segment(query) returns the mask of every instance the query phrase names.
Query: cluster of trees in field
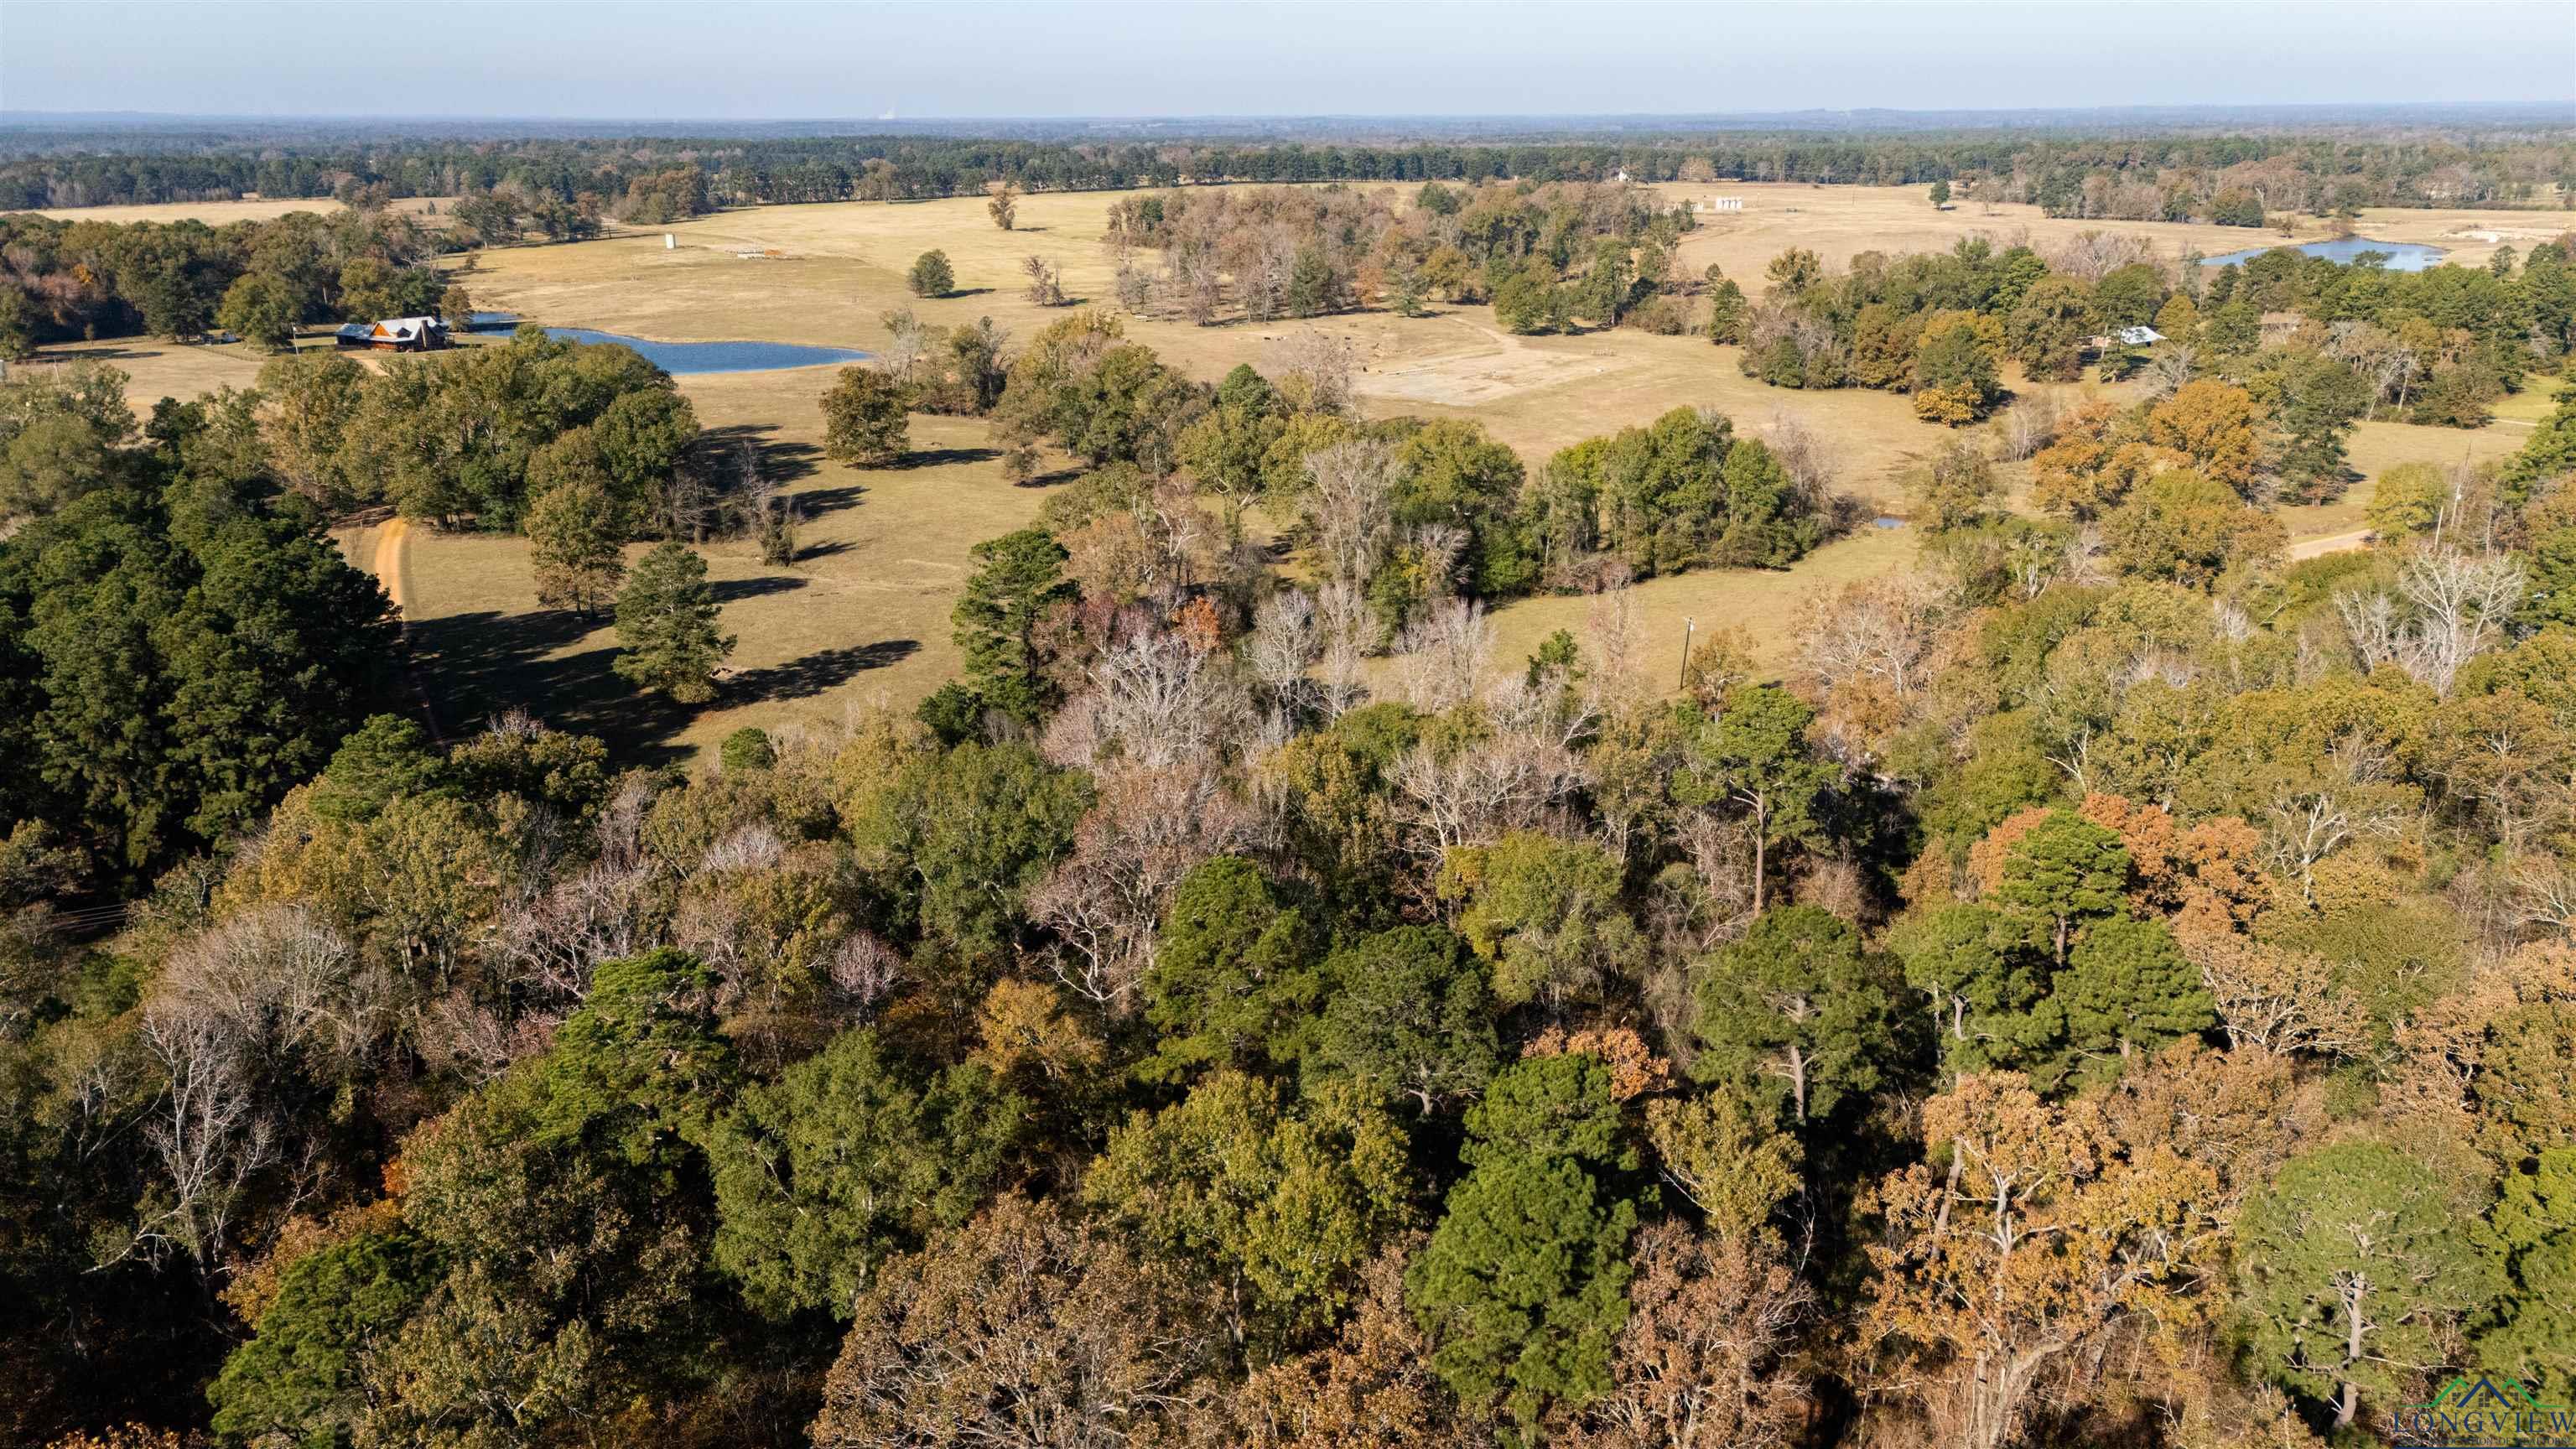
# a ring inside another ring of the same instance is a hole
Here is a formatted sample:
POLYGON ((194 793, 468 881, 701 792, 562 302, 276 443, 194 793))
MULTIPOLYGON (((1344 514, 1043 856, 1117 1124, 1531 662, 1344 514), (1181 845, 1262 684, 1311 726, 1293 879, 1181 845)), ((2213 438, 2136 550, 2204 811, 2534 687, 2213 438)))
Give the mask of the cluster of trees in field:
MULTIPOLYGON (((1774 668, 1717 629, 1670 691, 1615 577, 1585 627, 1508 660, 1474 594, 1526 518, 1659 569, 1665 547, 1726 554, 1757 444, 1690 412, 1566 451, 1536 488, 1470 427, 1358 424, 1336 406, 1330 358, 1197 389, 1094 315, 1071 315, 999 367, 996 432, 1083 460, 1035 527, 981 544, 953 618, 962 674, 917 709, 733 738, 696 770, 639 766, 519 715, 443 743, 369 703, 381 653, 307 622, 382 619, 382 599, 330 554, 238 398, 166 407, 100 483, 0 541, 0 685, 13 701, 0 892, 0 1436, 55 1445, 729 1445, 1794 1446, 2314 1445, 2385 1430, 2455 1371, 2514 1378, 2550 1404, 2576 1394, 2565 1310, 2576 1287, 2576 619, 2576 391, 2505 465, 2390 481, 2375 549, 2287 564, 2257 539, 2200 565, 2200 499, 2243 502, 2189 414, 2077 421, 2056 446, 2151 450, 2108 512, 2037 524, 1998 515, 1969 458, 1945 460, 1922 567, 1809 597, 1774 668), (1259 568, 1189 493, 1243 488, 1290 435, 1306 571, 1259 568), (1351 663, 1391 560, 1442 529, 1464 549, 1373 676, 1351 663), (112 934, 77 933, 85 851, 161 872, 112 934)), ((828 409, 838 450, 887 449, 880 396, 968 396, 1001 346, 972 329, 923 338, 907 374, 859 370, 828 409)), ((686 548, 632 586, 634 646, 722 643, 686 548)))
POLYGON ((2088 232, 2050 253, 1971 237, 1947 253, 1855 255, 1846 273, 1829 274, 1814 253, 1794 247, 1771 260, 1759 303, 1730 278, 1711 277, 1705 331, 1713 341, 1742 344, 1742 370, 1778 387, 1878 387, 1912 393, 1918 416, 1956 426, 1983 419, 2005 400, 2000 364, 2010 359, 2034 379, 2076 380, 2090 357, 2107 381, 2145 370, 2161 394, 2200 378, 2245 386, 2294 441, 2278 458, 2310 494, 2341 486, 2340 430, 2383 411, 2418 423, 2481 427, 2491 406, 2535 369, 2557 371, 2576 342, 2576 279, 2569 238, 2536 245, 2525 259, 2504 248, 2485 269, 2449 266, 2393 273, 2366 257, 2348 264, 2276 248, 2243 265, 2208 269, 2189 256, 2177 267, 2159 260, 2145 238, 2088 232), (2150 326, 2166 339, 2150 353, 2118 341, 2122 329, 2150 326), (2266 337, 2266 314, 2292 313, 2289 335, 2266 337))
POLYGON ((349 209, 326 216, 308 212, 212 227, 193 221, 124 224, 59 219, 30 214, 0 216, 0 358, 18 359, 47 343, 147 334, 185 341, 221 328, 278 346, 306 323, 450 312, 462 321, 471 303, 425 260, 434 243, 413 217, 381 210, 349 209))
MULTIPOLYGON (((666 375, 627 348, 556 341, 527 326, 506 343, 449 353, 387 357, 375 370, 336 352, 308 352, 271 358, 252 389, 225 388, 200 402, 219 446, 249 460, 312 509, 328 515, 387 504, 405 516, 507 531, 521 528, 544 495, 567 487, 588 493, 619 538, 704 534, 716 502, 705 471, 684 467, 700 434, 693 410, 666 375)), ((36 369, 0 395, 0 519, 42 515, 68 507, 116 476, 114 444, 131 436, 135 424, 120 395, 125 375, 93 361, 36 369)))
MULTIPOLYGON (((1661 209, 1632 188, 1598 183, 1495 183, 1459 188, 1427 182, 1405 208, 1391 188, 1173 191, 1124 199, 1110 208, 1107 232, 1120 304, 1139 314, 1185 316, 1202 325, 1239 318, 1260 323, 1379 304, 1413 316, 1429 301, 1494 301, 1504 325, 1521 332, 1567 330, 1577 316, 1607 327, 1628 318, 1632 308, 1656 298, 1671 275, 1671 253, 1694 223, 1687 208, 1661 209), (1157 253, 1148 264, 1135 254, 1140 247, 1157 253)), ((1682 330, 1677 311, 1660 331, 1682 330)))
POLYGON ((1962 184, 1963 196, 2042 204, 2052 215, 2261 225, 2267 213, 2326 213, 2343 206, 2558 206, 2576 191, 2576 146, 2541 129, 2481 136, 2131 135, 2104 138, 2010 130, 1933 134, 1716 133, 1619 144, 1553 142, 1242 144, 1187 140, 1105 143, 922 137, 385 138, 367 142, 211 143, 185 150, 117 149, 112 137, 78 150, 40 149, 0 162, 0 209, 229 199, 247 192, 269 197, 446 196, 504 189, 570 206, 585 192, 608 198, 670 190, 648 178, 687 169, 723 204, 912 199, 973 194, 1000 180, 1031 190, 1095 190, 1221 182, 1613 181, 1741 180, 1883 185, 1962 184))
POLYGON ((1803 427, 1779 422, 1763 438, 1739 437, 1729 418, 1691 408, 1562 450, 1536 470, 1470 420, 1360 419, 1348 346, 1317 332, 1295 334, 1275 381, 1243 364, 1213 388, 1191 381, 1127 336, 1115 316, 1085 308, 1047 327, 1014 354, 990 322, 931 336, 902 314, 891 319, 898 344, 876 365, 848 369, 823 403, 828 452, 869 467, 897 460, 908 446, 908 411, 991 412, 1008 473, 1025 482, 1054 454, 1072 459, 1083 475, 1046 504, 1048 526, 1092 597, 1124 608, 1172 576, 1217 583, 1236 622, 1249 618, 1272 572, 1263 549, 1245 542, 1246 511, 1257 507, 1308 546, 1325 586, 1323 624, 1346 667, 1394 646, 1455 600, 1499 601, 1541 590, 1588 591, 1610 577, 1639 577, 1702 566, 1785 567, 1845 524, 1824 445, 1803 427))

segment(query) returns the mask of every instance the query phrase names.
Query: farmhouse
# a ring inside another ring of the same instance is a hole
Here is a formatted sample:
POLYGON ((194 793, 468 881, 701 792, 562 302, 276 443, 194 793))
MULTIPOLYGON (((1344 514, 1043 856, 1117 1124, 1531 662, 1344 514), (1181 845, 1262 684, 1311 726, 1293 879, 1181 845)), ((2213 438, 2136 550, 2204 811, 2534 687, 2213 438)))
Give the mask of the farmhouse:
POLYGON ((353 322, 342 325, 335 334, 337 346, 343 349, 360 349, 411 352, 446 349, 454 345, 446 324, 436 317, 416 316, 381 320, 371 323, 353 322))

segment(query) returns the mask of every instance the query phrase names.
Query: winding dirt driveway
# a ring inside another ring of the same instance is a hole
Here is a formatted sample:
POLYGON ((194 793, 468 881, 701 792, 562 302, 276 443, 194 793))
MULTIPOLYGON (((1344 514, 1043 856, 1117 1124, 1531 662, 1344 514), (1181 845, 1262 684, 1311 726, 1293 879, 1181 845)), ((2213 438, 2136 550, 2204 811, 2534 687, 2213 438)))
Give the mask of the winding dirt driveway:
POLYGON ((402 610, 407 606, 403 574, 405 549, 410 533, 409 521, 397 515, 390 518, 377 530, 371 570, 397 609, 402 610))
POLYGON ((421 708, 424 722, 433 742, 444 743, 434 705, 410 653, 405 574, 408 543, 413 529, 409 520, 396 515, 377 528, 370 569, 396 609, 402 635, 400 670, 421 708))

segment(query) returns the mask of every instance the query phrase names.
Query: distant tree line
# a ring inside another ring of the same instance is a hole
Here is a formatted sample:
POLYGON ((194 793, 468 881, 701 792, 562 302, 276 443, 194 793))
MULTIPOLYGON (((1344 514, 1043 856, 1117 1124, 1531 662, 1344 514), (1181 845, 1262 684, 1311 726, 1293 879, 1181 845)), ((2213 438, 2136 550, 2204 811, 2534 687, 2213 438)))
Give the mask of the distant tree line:
MULTIPOLYGON (((1762 299, 1754 303, 1732 279, 1712 277, 1704 330, 1715 341, 1742 344, 1742 370, 1773 385, 1794 388, 1858 386, 1909 392, 1923 418, 1956 426, 1983 419, 2004 400, 1999 364, 2009 358, 2034 379, 2075 381, 2091 359, 2105 381, 2144 371, 2159 397, 2205 375, 2247 384, 2276 407, 2328 407, 2349 421, 2386 412, 2420 423, 2473 428, 2533 370, 2557 371, 2576 344, 2576 280, 2567 239, 2539 244, 2520 259, 2507 247, 2484 269, 2447 265, 2416 272, 2389 271, 2368 253, 2350 265, 2280 247, 2239 266, 2205 269, 2194 256, 2170 265, 2145 238, 2090 231, 2047 253, 1970 237, 1945 254, 1857 254, 1846 272, 1829 275, 1815 253, 1795 247, 1769 262, 1762 299), (2120 341, 2121 332, 2151 326, 2163 339, 2150 354, 2120 341)), ((2309 459, 2340 479, 2340 449, 2309 459)))
POLYGON ((326 197, 373 189, 389 197, 450 196, 507 188, 570 205, 585 192, 623 198, 638 181, 683 169, 700 173, 718 204, 921 198, 973 194, 1005 180, 1025 191, 1116 189, 1210 182, 1470 181, 1742 180, 1884 185, 1976 182, 1975 196, 2040 203, 2058 215, 2260 222, 2262 212, 2325 211, 2342 206, 2552 206, 2576 191, 2576 144, 2561 138, 2329 137, 2295 134, 2078 137, 1998 130, 1937 135, 1709 134, 1648 143, 1112 144, 921 137, 403 139, 356 145, 345 142, 21 155, 0 165, 0 209, 264 197, 326 197))
MULTIPOLYGON (((1503 325, 1517 332, 1568 331, 1578 317, 1600 326, 1616 325, 1673 279, 1672 252, 1694 223, 1686 208, 1663 209, 1634 189, 1589 182, 1489 183, 1464 188, 1428 181, 1405 208, 1393 188, 1178 190, 1123 198, 1111 206, 1106 230, 1119 267, 1115 284, 1121 306, 1143 315, 1184 316, 1198 323, 1309 317, 1372 305, 1417 315, 1428 301, 1494 301, 1503 325)), ((1661 332, 1681 331, 1680 313, 1672 312, 1661 332)))
POLYGON ((283 345, 300 325, 462 310, 469 304, 441 273, 422 264, 433 244, 413 217, 381 210, 353 209, 326 216, 308 212, 212 227, 196 221, 121 224, 23 214, 0 216, 0 357, 18 358, 47 343, 145 334, 190 341, 220 326, 271 345, 283 345))

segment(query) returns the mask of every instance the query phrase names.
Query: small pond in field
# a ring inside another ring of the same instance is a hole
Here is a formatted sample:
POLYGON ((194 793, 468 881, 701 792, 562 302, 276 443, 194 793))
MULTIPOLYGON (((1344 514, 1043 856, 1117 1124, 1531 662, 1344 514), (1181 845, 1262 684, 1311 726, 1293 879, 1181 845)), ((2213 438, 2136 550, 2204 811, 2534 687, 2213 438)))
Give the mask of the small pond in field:
MULTIPOLYGON (((2381 241, 2355 237, 2308 243, 2294 248, 2303 254, 2326 258, 2338 263, 2350 263, 2363 252, 2378 252, 2388 257, 2383 265, 2387 270, 2406 272, 2423 271, 2437 265, 2447 253, 2442 249, 2422 244, 2381 241)), ((2256 247, 2203 259, 2205 267, 2248 263, 2275 247, 2256 247)))
MULTIPOLYGON (((871 355, 861 350, 754 341, 697 342, 666 342, 586 328, 549 326, 543 328, 549 337, 584 343, 624 345, 672 375, 760 371, 862 361, 871 355)), ((475 313, 471 326, 474 331, 507 331, 523 320, 509 313, 475 313)))

